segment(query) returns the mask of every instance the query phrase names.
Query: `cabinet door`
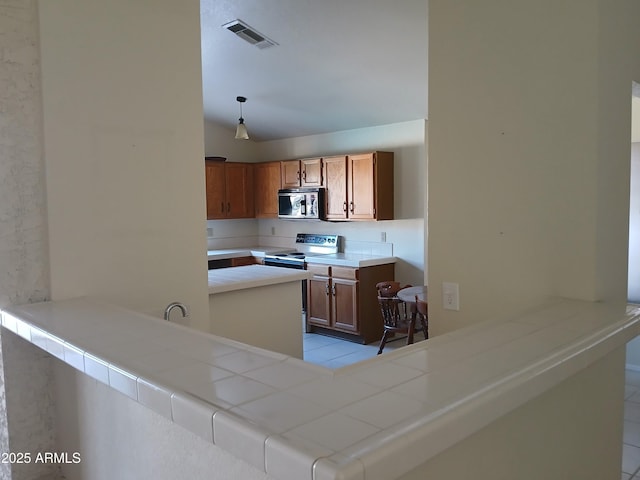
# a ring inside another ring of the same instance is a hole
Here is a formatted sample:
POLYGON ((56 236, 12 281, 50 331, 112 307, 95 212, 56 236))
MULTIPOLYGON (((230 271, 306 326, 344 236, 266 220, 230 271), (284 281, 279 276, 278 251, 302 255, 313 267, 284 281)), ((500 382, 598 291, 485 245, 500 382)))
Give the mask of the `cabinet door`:
POLYGON ((291 160, 289 161, 281 161, 281 170, 282 178, 281 180, 282 188, 296 188, 300 186, 301 173, 300 170, 300 160, 291 160))
POLYGON ((332 292, 332 308, 333 328, 352 333, 359 333, 359 324, 358 320, 359 316, 358 307, 359 281, 331 278, 332 284, 331 290, 332 292))
POLYGON ((207 215, 207 219, 218 219, 226 217, 225 190, 225 166, 223 162, 205 161, 206 195, 207 215))
POLYGON ((226 163, 226 208, 227 218, 254 218, 254 213, 253 165, 245 163, 226 163))
POLYGON ((300 161, 301 165, 301 186, 306 187, 318 187, 323 186, 322 179, 322 162, 320 158, 314 158, 312 159, 304 159, 300 161))
POLYGON ((374 184, 375 180, 374 169, 374 154, 357 155, 349 156, 348 167, 349 167, 348 180, 349 212, 349 218, 354 219, 375 219, 375 196, 374 184))
POLYGON ((331 312, 330 305, 330 281, 329 277, 321 276, 313 276, 308 282, 307 291, 308 289, 307 314, 307 319, 310 324, 326 327, 330 327, 330 316, 331 312))
POLYGON ((326 209, 326 215, 327 219, 347 219, 347 156, 337 156, 335 157, 323 158, 324 185, 326 188, 326 198, 327 202, 326 209))
POLYGON ((280 162, 267 162, 265 163, 258 163, 254 165, 255 201, 255 213, 257 218, 277 218, 278 214, 278 202, 277 193, 280 188, 281 180, 280 162))

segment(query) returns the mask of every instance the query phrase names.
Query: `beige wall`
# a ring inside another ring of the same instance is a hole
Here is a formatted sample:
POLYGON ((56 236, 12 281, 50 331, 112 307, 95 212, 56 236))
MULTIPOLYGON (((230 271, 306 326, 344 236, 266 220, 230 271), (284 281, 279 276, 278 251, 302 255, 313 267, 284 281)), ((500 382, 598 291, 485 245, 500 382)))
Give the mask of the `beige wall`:
POLYGON ((402 477, 401 480, 465 480, 471 478, 475 480, 618 480, 620 476, 622 441, 622 413, 624 382, 624 348, 620 348, 573 377, 508 414, 402 477))
POLYGON ((588 0, 525 2, 430 1, 429 113, 429 255, 430 315, 435 335, 497 315, 515 312, 550 294, 590 300, 626 301, 626 282, 631 80, 639 74, 640 42, 631 19, 639 17, 637 2, 588 0), (443 280, 460 283, 460 312, 443 311, 440 288, 443 280))
MULTIPOLYGON (((430 0, 432 58, 429 169, 430 252, 433 322, 442 331, 492 315, 515 310, 550 292, 573 294, 580 297, 616 298, 627 270, 620 265, 622 229, 618 225, 622 163, 615 132, 602 125, 609 121, 614 129, 628 115, 622 102, 630 66, 639 80, 637 40, 624 36, 638 14, 634 0, 605 1, 529 2, 430 0), (440 280, 461 281, 462 311, 445 317, 437 301, 440 280), (621 56, 605 68, 606 58, 595 55, 597 49, 602 55, 615 49, 621 56), (611 178, 595 174, 610 161, 614 163, 611 178), (600 22, 595 12, 603 14, 610 22, 600 22), (613 43, 594 37, 597 31, 613 43), (616 7, 628 9, 619 18, 616 7)), ((140 309, 158 311, 174 292, 193 304, 206 303, 204 263, 204 187, 202 177, 202 120, 196 84, 199 77, 197 51, 197 2, 137 1, 41 1, 47 178, 53 294, 55 298, 93 292, 140 309), (180 167, 167 152, 178 152, 180 167)), ((61 424, 70 426, 59 446, 70 448, 80 442, 88 455, 82 467, 110 478, 155 467, 158 478, 217 476, 261 479, 265 476, 216 448, 185 436, 185 432, 83 377, 58 379, 61 424), (104 443, 106 438, 124 438, 131 441, 104 443)), ((610 446, 619 441, 621 359, 619 354, 568 386, 548 404, 535 403, 529 408, 517 411, 483 439, 513 448, 508 435, 537 426, 526 418, 541 419, 558 403, 566 412, 566 399, 581 398, 580 412, 607 411, 589 431, 589 437, 610 446)), ((455 462, 477 457, 470 442, 450 455, 455 462)), ((487 450, 492 468, 503 460, 498 449, 487 450)), ((612 468, 612 452, 607 452, 603 468, 612 468)), ((564 444, 580 438, 586 431, 578 430, 564 444)), ((43 271, 28 255, 24 257, 31 267, 43 271)), ((530 452, 539 461, 540 451, 530 452)))
POLYGON ((199 21, 199 2, 146 1, 89 1, 65 0, 39 2, 40 11, 47 189, 52 299, 59 299, 84 295, 96 296, 160 317, 166 305, 174 300, 185 302, 192 310, 191 325, 204 328, 208 321, 205 240, 205 197, 203 167, 203 141, 199 21))

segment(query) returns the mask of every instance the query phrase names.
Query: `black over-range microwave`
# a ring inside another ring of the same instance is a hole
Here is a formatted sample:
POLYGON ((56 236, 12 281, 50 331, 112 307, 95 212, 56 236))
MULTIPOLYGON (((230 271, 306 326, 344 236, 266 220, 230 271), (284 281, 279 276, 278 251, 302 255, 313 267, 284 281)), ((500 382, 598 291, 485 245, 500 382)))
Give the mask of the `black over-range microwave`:
POLYGON ((298 188, 296 189, 283 189, 278 191, 278 218, 297 219, 325 219, 325 188, 298 188))

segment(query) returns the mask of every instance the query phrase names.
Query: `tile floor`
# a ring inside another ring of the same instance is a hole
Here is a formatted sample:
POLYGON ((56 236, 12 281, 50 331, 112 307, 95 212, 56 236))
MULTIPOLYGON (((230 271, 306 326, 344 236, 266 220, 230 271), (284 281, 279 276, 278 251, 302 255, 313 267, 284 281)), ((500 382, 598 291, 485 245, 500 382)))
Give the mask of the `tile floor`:
POLYGON ((622 480, 640 480, 640 372, 626 370, 624 422, 623 445, 622 480))
MULTIPOLYGON (((627 370, 626 375, 622 470, 621 480, 640 480, 640 372, 627 370)), ((362 345, 330 337, 314 334, 304 333, 304 361, 317 364, 333 369, 338 368, 375 356, 378 348, 378 342, 368 345, 362 345)), ((385 352, 401 347, 405 344, 406 338, 400 338, 388 343, 385 347, 385 352)))
MULTIPOLYGON (((304 360, 308 362, 335 369, 376 356, 379 346, 379 341, 368 345, 363 345, 327 336, 310 333, 304 333, 303 338, 304 360)), ((383 354, 406 344, 406 337, 403 337, 387 342, 383 354)), ((421 334, 418 334, 417 341, 422 340, 421 334)))

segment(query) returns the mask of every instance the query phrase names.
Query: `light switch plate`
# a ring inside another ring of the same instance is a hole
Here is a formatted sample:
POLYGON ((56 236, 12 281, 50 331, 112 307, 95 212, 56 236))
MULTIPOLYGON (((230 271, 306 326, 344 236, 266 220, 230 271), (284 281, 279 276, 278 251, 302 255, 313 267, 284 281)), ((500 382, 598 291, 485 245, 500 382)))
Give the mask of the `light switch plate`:
POLYGON ((442 295, 443 309, 448 310, 459 311, 459 286, 457 283, 449 282, 442 282, 442 295))

